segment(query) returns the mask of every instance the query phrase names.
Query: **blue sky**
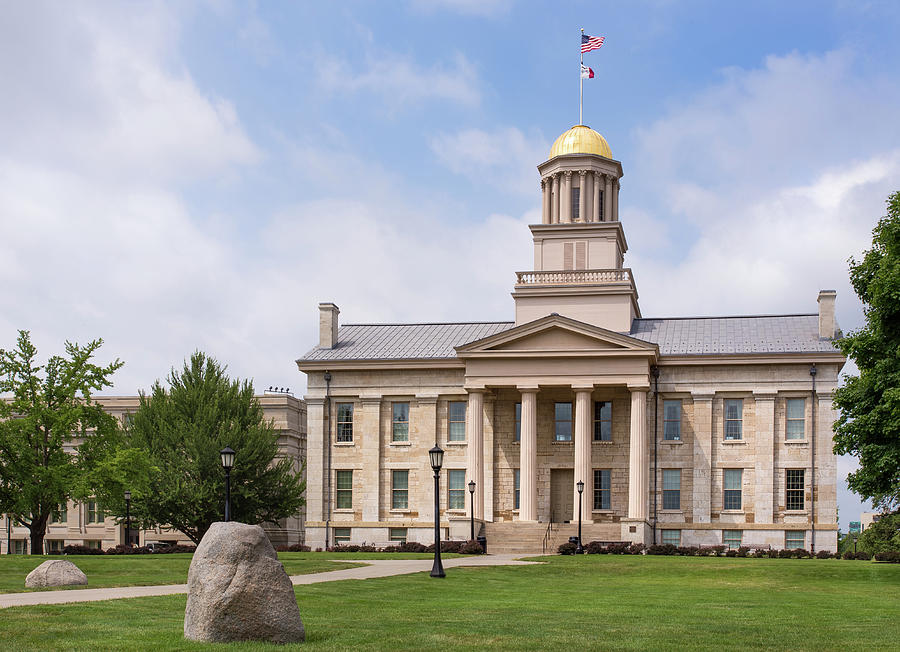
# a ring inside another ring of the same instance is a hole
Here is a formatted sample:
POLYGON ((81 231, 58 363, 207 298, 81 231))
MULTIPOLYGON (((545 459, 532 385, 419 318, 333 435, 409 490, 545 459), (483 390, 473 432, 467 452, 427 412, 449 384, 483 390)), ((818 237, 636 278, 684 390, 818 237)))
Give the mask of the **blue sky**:
MULTIPOLYGON (((41 351, 58 351, 65 339, 105 338, 104 354, 124 359, 114 392, 133 395, 199 347, 216 356, 239 377, 305 391, 293 361, 317 341, 317 302, 335 301, 345 322, 510 319, 513 272, 532 268, 528 224, 540 220, 537 169, 555 137, 578 120, 578 28, 607 39, 603 48, 584 56, 597 78, 585 82, 585 122, 604 134, 624 168, 620 213, 645 316, 814 312, 819 288, 837 288, 839 324, 847 331, 862 324, 862 311, 847 282, 847 259, 864 251, 888 194, 900 186, 900 41, 900 5, 893 2, 517 2, 506 0, 309 3, 208 1, 204 2, 86 2, 60 9, 57 3, 9 3, 0 26, 0 261, 0 348, 13 345, 16 328, 29 328, 41 351)), ((860 507, 842 491, 843 522, 860 507)))

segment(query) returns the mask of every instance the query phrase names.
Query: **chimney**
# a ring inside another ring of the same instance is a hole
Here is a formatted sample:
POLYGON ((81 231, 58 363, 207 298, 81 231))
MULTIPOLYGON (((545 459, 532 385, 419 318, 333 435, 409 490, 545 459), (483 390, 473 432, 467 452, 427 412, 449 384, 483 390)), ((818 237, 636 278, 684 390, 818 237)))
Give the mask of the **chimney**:
POLYGON ((338 336, 338 323, 339 309, 334 303, 319 303, 320 317, 320 337, 319 348, 333 349, 337 344, 338 336))
POLYGON ((832 290, 820 290, 818 297, 818 310, 819 338, 833 339, 836 331, 835 310, 836 291, 832 290))

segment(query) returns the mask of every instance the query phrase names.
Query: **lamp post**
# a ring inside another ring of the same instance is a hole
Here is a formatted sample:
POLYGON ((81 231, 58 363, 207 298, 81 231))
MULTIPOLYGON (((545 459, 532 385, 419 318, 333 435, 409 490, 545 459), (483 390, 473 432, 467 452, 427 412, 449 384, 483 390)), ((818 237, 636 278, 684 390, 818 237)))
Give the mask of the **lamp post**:
POLYGON ((468 488, 470 495, 470 540, 475 540, 474 519, 474 495, 476 484, 474 480, 470 480, 468 484, 468 488))
POLYGON ((578 528, 578 543, 575 552, 577 554, 583 554, 584 550, 582 546, 582 509, 584 485, 583 481, 579 480, 576 485, 579 496, 578 528))
POLYGON ((131 493, 129 489, 124 492, 124 496, 126 504, 126 516, 125 539, 125 544, 126 548, 131 546, 130 537, 130 511, 131 493))
POLYGON ((234 463, 235 453, 229 446, 220 451, 222 465, 225 471, 225 506, 224 521, 227 522, 231 519, 230 481, 230 473, 234 463))
POLYGON ((434 474, 434 528, 435 550, 434 562, 432 570, 430 574, 431 577, 446 577, 442 564, 440 547, 441 547, 439 522, 440 524, 439 498, 440 494, 439 489, 439 475, 442 465, 444 452, 439 446, 435 445, 429 452, 430 461, 434 474))

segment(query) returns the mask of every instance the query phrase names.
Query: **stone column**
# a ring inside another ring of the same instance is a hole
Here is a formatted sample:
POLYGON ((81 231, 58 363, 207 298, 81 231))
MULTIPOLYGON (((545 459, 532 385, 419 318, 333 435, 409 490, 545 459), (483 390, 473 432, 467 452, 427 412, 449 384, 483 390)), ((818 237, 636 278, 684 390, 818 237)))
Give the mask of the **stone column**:
POLYGON ((550 203, 551 195, 550 178, 541 178, 542 200, 542 223, 547 224, 551 223, 551 214, 550 203))
POLYGON ((572 179, 572 171, 568 170, 563 173, 563 190, 560 199, 560 209, 561 217, 560 221, 563 223, 571 223, 572 221, 571 199, 572 179))
POLYGON ((307 421, 308 425, 307 444, 308 485, 306 494, 307 500, 307 518, 311 521, 325 521, 325 481, 328 472, 326 468, 327 454, 327 448, 329 444, 328 423, 325 407, 325 398, 304 397, 307 404, 307 421))
POLYGON ((476 484, 476 488, 474 496, 474 515, 476 519, 483 519, 484 491, 484 452, 483 429, 484 420, 483 416, 484 406, 482 390, 469 390, 466 417, 467 441, 467 481, 474 480, 476 484))
POLYGON ((583 170, 578 172, 579 176, 579 222, 588 222, 589 220, 587 213, 587 204, 586 179, 587 171, 583 170))
POLYGON ((620 188, 620 183, 618 179, 614 179, 612 183, 612 208, 611 219, 618 220, 618 200, 620 188))
MULTIPOLYGON (((437 412, 438 396, 428 394, 416 395, 415 404, 410 406, 410 450, 422 450, 426 451, 438 443, 438 425, 437 412)), ((433 490, 422 491, 418 507, 420 520, 434 520, 433 490)), ((426 487, 431 487, 433 482, 433 473, 427 455, 421 455, 424 459, 420 461, 420 465, 417 472, 424 481, 426 487)), ((384 496, 386 507, 390 507, 390 496, 384 496)))
POLYGON ((560 175, 555 173, 552 177, 551 192, 551 223, 559 223, 560 217, 559 209, 560 183, 560 175))
POLYGON ((577 486, 573 487, 574 503, 573 518, 578 519, 579 499, 582 499, 582 523, 592 523, 593 487, 593 474, 591 456, 591 427, 592 423, 591 404, 592 388, 575 388, 575 419, 574 483, 577 484, 579 480, 584 482, 583 496, 579 496, 577 486))
POLYGON ((608 175, 605 176, 604 201, 604 212, 603 221, 613 221, 612 200, 612 177, 608 175))
POLYGON ((495 406, 494 395, 488 391, 484 397, 483 424, 484 459, 483 470, 484 486, 483 496, 483 517, 486 522, 493 522, 494 492, 494 422, 495 406))
POLYGON ((649 474, 648 461, 646 415, 646 401, 648 388, 641 387, 629 388, 631 395, 630 444, 629 459, 629 492, 628 519, 647 520, 649 490, 648 479, 649 474))
POLYGON ((775 425, 775 393, 758 393, 754 392, 756 419, 756 446, 754 476, 753 480, 755 491, 754 519, 755 523, 773 523, 774 499, 774 447, 775 425))
MULTIPOLYGON (((816 409, 815 490, 815 515, 817 524, 833 524, 837 523, 836 502, 836 468, 837 458, 833 451, 832 434, 832 426, 838 415, 833 406, 833 392, 817 392, 817 405, 813 405, 811 409, 816 409)), ((829 543, 824 532, 817 533, 816 549, 835 549, 834 531, 826 535, 833 538, 829 543)))
POLYGON ((692 509, 694 522, 701 523, 710 523, 711 480, 713 423, 713 394, 693 394, 693 424, 694 436, 692 509))
MULTIPOLYGON (((360 397, 360 414, 354 425, 358 426, 358 435, 353 437, 359 442, 359 451, 365 462, 361 470, 356 472, 361 474, 363 487, 378 487, 381 470, 381 396, 376 396, 360 397)), ((367 521, 377 521, 379 512, 379 491, 367 491, 362 493, 362 520, 367 521)))
POLYGON ((592 222, 600 222, 600 190, 601 180, 597 172, 593 172, 591 176, 593 181, 592 186, 593 193, 592 208, 592 222))
POLYGON ((520 388, 521 396, 520 453, 520 496, 519 521, 537 521, 537 463, 536 422, 536 388, 520 388))

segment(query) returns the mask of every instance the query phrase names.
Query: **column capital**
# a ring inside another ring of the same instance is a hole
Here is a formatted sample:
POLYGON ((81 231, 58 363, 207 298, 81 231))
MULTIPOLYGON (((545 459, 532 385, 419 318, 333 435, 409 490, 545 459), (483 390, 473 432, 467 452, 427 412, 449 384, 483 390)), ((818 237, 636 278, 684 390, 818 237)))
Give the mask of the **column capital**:
POLYGON ((753 391, 753 397, 757 402, 762 401, 774 401, 778 393, 771 391, 753 391))
POLYGON ((578 173, 581 179, 584 179, 588 171, 586 170, 579 170, 578 173))
POLYGON ((516 388, 520 393, 536 393, 540 390, 538 385, 517 385, 516 388))
POLYGON ((430 394, 426 395, 422 394, 415 395, 416 402, 420 405, 427 405, 436 404, 439 399, 439 396, 430 394))
POLYGON ((380 405, 383 400, 383 396, 360 396, 359 401, 363 406, 380 405))
POLYGON ((474 384, 470 385, 465 385, 464 390, 469 394, 484 394, 487 390, 486 386, 482 384, 474 384))
POLYGON ((697 392, 691 392, 692 399, 695 401, 711 401, 715 398, 715 393, 711 391, 701 391, 697 392))
POLYGON ((834 393, 832 392, 818 392, 817 390, 816 394, 817 400, 821 402, 824 401, 829 401, 829 402, 833 401, 834 393))
POLYGON ((304 396, 304 400, 307 406, 312 406, 323 407, 327 399, 324 397, 313 397, 308 395, 304 396))
POLYGON ((644 392, 646 393, 650 391, 650 387, 649 382, 646 384, 635 384, 629 383, 627 386, 628 391, 632 393, 640 392, 644 392))
POLYGON ((567 180, 570 179, 573 173, 573 171, 571 170, 566 170, 562 172, 565 176, 567 180))
POLYGON ((589 384, 574 384, 570 386, 572 390, 577 393, 580 392, 594 392, 594 384, 587 385, 589 384))

